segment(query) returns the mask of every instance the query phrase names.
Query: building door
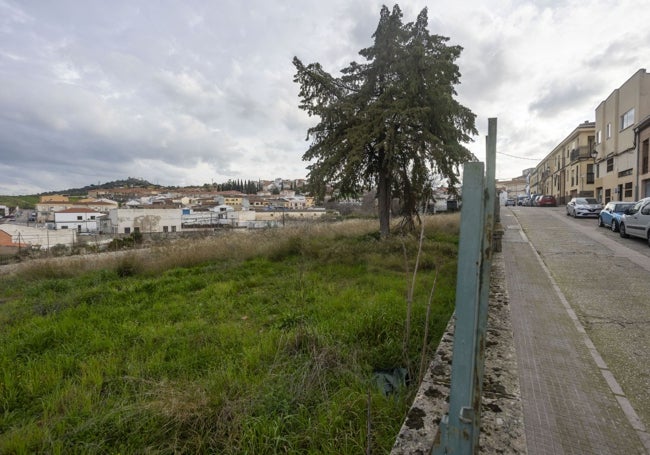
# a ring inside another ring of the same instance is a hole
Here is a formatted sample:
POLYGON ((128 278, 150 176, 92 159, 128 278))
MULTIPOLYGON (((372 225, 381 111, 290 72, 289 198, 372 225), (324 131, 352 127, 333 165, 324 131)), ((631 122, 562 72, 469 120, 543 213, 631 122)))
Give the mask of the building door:
POLYGON ((642 198, 646 197, 650 197, 650 179, 649 179, 642 182, 644 196, 642 198))

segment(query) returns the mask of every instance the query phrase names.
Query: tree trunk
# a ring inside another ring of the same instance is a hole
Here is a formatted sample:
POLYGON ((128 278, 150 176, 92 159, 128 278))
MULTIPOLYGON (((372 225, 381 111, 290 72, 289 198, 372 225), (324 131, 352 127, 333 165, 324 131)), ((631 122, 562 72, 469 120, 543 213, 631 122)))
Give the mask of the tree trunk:
POLYGON ((383 169, 379 172, 377 193, 378 203, 378 211, 380 227, 380 238, 387 238, 390 234, 390 222, 391 200, 391 180, 390 175, 383 169))

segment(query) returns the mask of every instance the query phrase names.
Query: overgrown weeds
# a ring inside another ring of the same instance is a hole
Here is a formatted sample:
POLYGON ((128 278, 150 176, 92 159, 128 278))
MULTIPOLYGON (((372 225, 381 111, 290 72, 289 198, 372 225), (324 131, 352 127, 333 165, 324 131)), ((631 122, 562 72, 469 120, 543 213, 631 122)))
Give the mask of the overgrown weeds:
POLYGON ((378 240, 375 221, 354 221, 248 233, 241 232, 193 242, 179 241, 163 248, 34 262, 3 278, 7 296, 0 304, 0 453, 322 453, 353 454, 365 452, 369 441, 373 453, 389 452, 415 390, 415 382, 388 397, 373 385, 373 371, 420 364, 421 355, 427 356, 435 348, 453 308, 458 219, 452 215, 427 218, 417 279, 404 275, 404 250, 412 270, 418 246, 418 238, 378 240), (403 347, 407 288, 413 286, 410 341, 403 347), (429 340, 423 350, 422 343, 430 298, 429 340), (437 272, 436 294, 431 297, 431 288, 437 272))

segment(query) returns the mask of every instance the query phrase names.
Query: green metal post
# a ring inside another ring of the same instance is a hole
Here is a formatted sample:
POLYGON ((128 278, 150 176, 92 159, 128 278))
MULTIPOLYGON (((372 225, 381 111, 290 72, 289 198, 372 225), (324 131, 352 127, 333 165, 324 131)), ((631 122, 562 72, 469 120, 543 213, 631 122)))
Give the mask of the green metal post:
POLYGON ((461 210, 461 218, 457 275, 454 342, 453 349, 449 412, 442 420, 440 426, 440 444, 433 449, 434 455, 453 454, 470 454, 478 433, 476 406, 476 383, 477 330, 479 311, 479 288, 481 277, 481 263, 483 236, 485 179, 483 162, 465 163, 463 175, 463 202, 461 210))
POLYGON ((461 211, 461 222, 456 294, 455 326, 449 406, 449 413, 442 418, 439 431, 439 438, 431 452, 436 455, 478 454, 480 427, 480 417, 489 295, 489 284, 491 267, 496 193, 495 168, 496 160, 496 119, 492 117, 489 121, 486 143, 486 155, 487 167, 485 176, 483 163, 469 163, 465 165, 463 176, 463 205, 461 211))

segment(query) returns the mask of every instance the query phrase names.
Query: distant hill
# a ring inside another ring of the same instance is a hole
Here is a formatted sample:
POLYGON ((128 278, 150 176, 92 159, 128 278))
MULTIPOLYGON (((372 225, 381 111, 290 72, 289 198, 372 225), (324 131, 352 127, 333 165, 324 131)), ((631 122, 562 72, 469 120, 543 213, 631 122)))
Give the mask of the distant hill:
POLYGON ((93 184, 81 188, 77 188, 41 193, 41 195, 63 194, 71 196, 85 196, 89 191, 101 189, 128 188, 163 188, 159 185, 156 185, 142 179, 130 177, 124 180, 117 180, 100 184, 93 184))

